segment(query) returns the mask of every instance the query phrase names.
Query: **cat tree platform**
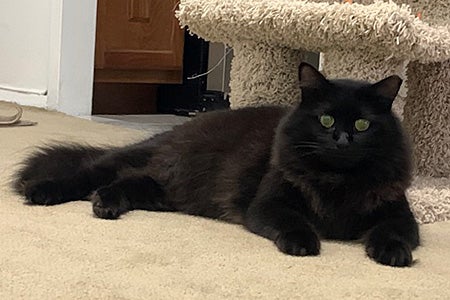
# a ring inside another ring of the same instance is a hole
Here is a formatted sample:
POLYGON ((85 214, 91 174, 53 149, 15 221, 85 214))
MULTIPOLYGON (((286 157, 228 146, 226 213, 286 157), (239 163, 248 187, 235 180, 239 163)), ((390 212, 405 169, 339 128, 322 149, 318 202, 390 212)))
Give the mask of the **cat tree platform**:
MULTIPOLYGON (((255 105, 276 104, 293 104, 298 101, 300 91, 297 82, 297 67, 305 50, 325 53, 323 68, 326 75, 332 77, 345 77, 375 81, 395 73, 408 80, 400 92, 398 102, 405 101, 403 113, 404 122, 413 139, 417 174, 450 178, 450 25, 445 24, 445 16, 434 22, 426 22, 419 19, 409 6, 388 2, 362 0, 365 4, 334 3, 313 1, 285 0, 181 0, 176 14, 182 26, 187 26, 190 31, 209 41, 226 43, 234 49, 231 73, 231 108, 255 105)), ((433 2, 435 6, 441 6, 445 10, 449 4, 444 0, 433 2)), ((439 12, 439 7, 432 10, 439 12)))

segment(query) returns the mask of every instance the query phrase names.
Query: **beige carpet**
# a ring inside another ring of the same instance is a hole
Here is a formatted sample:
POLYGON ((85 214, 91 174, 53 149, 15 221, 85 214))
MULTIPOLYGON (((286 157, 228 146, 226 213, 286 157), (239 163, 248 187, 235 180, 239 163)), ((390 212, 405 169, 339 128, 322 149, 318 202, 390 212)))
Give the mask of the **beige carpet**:
POLYGON ((7 184, 13 166, 37 144, 50 140, 80 141, 92 143, 120 144, 141 138, 143 133, 33 109, 27 109, 23 118, 40 122, 34 127, 0 128, 0 196, 0 299, 253 299, 341 299, 345 298, 378 299, 450 299, 450 221, 422 225, 423 246, 413 253, 417 263, 412 268, 398 269, 378 265, 364 256, 363 246, 332 242, 323 242, 321 257, 303 258, 291 257, 281 254, 271 242, 249 233, 239 226, 178 214, 135 211, 116 221, 109 221, 93 218, 90 204, 86 202, 74 202, 52 207, 25 206, 19 197, 13 194, 7 184))

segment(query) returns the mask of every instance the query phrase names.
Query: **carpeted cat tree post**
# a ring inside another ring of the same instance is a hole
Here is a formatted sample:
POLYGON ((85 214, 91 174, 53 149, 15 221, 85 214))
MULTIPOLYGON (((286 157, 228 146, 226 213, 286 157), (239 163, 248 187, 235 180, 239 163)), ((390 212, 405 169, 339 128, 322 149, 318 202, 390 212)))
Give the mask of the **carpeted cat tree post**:
POLYGON ((397 109, 401 114, 403 100, 405 104, 403 115, 404 122, 412 135, 417 174, 450 178, 450 1, 402 0, 387 2, 368 0, 354 0, 353 4, 328 1, 272 0, 181 0, 177 14, 181 24, 188 27, 190 31, 210 41, 226 43, 234 49, 231 74, 231 108, 269 104, 292 104, 298 100, 297 66, 302 57, 302 50, 325 52, 323 67, 325 74, 331 77, 346 77, 376 81, 394 73, 401 75, 408 82, 403 87, 396 102, 397 109), (423 19, 417 17, 416 12, 421 12, 423 19), (413 7, 401 5, 411 2, 413 7))
MULTIPOLYGON (((331 50, 326 53, 323 66, 326 74, 335 77, 343 76, 371 80, 377 80, 389 73, 395 73, 401 75, 406 81, 397 100, 396 111, 403 114, 404 124, 409 131, 413 141, 415 162, 417 173, 421 175, 429 175, 437 177, 450 177, 450 127, 443 124, 450 124, 450 63, 448 55, 450 48, 450 1, 444 0, 432 2, 426 0, 395 0, 398 5, 405 4, 409 6, 410 13, 414 18, 403 19, 396 31, 408 30, 408 40, 399 36, 395 37, 398 49, 410 49, 409 53, 393 53, 388 56, 375 48, 369 56, 366 51, 355 54, 351 49, 331 50)), ((373 0, 358 0, 354 2, 372 7, 376 5, 388 7, 385 3, 381 2, 374 4, 373 0)), ((392 6, 391 20, 399 21, 396 11, 392 6)), ((383 34, 383 38, 390 36, 383 34)), ((394 40, 394 36, 389 37, 394 40)))

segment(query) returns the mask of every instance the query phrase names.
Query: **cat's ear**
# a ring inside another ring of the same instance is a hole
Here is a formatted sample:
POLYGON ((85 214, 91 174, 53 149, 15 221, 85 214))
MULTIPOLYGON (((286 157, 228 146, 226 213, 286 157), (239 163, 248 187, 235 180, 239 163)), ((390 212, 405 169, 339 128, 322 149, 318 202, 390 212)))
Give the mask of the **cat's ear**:
POLYGON ((321 87, 328 82, 326 78, 315 68, 309 64, 304 62, 302 62, 299 66, 298 72, 300 87, 302 88, 306 88, 317 89, 321 87))
POLYGON ((389 102, 389 105, 392 105, 392 103, 397 95, 403 81, 400 77, 396 75, 392 75, 376 83, 371 86, 371 90, 375 93, 376 96, 381 98, 389 102))

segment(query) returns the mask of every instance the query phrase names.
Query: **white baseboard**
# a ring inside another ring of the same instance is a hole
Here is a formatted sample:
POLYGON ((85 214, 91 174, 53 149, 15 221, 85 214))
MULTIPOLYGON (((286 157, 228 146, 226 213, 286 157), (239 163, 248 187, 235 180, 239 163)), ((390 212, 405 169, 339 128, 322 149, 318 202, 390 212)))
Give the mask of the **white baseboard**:
POLYGON ((27 106, 33 106, 43 108, 47 108, 47 97, 46 95, 42 95, 26 94, 17 92, 2 90, 0 90, 0 101, 4 101, 18 103, 16 104, 27 106))

